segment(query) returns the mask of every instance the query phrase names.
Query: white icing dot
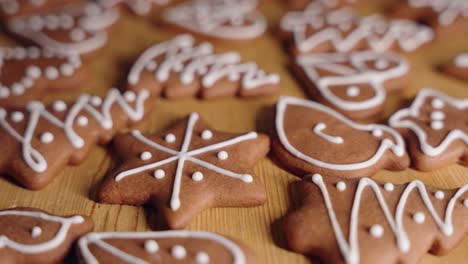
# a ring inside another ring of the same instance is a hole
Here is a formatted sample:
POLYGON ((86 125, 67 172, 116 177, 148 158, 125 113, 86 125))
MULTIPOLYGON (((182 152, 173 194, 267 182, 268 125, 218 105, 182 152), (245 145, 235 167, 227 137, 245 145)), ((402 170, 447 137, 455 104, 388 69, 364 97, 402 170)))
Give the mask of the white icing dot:
POLYGON ((51 143, 54 139, 54 135, 53 134, 49 132, 46 132, 41 135, 40 139, 42 143, 47 144, 51 143))
POLYGON ((436 98, 432 100, 431 104, 434 109, 442 109, 445 105, 445 103, 440 99, 436 98))
POLYGON ((183 246, 177 245, 171 249, 171 253, 174 258, 177 259, 183 259, 185 258, 187 253, 185 248, 183 246))
POLYGON ((144 245, 146 252, 150 253, 154 253, 158 252, 159 248, 159 246, 157 242, 153 240, 147 240, 144 245))
POLYGON ((312 178, 312 181, 317 184, 318 183, 320 183, 323 179, 323 177, 319 174, 314 174, 312 178))
POLYGON ((242 175, 241 180, 247 183, 252 183, 253 181, 253 176, 248 174, 244 174, 246 175, 242 175))
POLYGON ((31 17, 30 17, 28 21, 29 27, 34 31, 41 31, 43 29, 44 25, 44 21, 40 16, 36 15, 31 17))
POLYGON ((378 137, 379 138, 383 136, 383 131, 380 129, 375 129, 372 131, 372 135, 375 137, 378 137))
POLYGON ((467 207, 468 209, 468 199, 465 199, 463 203, 466 209, 467 207))
POLYGON ((100 97, 94 96, 91 99, 91 104, 96 107, 101 105, 102 103, 102 99, 100 97))
POLYGON ((88 118, 85 116, 79 116, 77 120, 77 124, 82 127, 87 126, 89 122, 88 118))
POLYGON ((430 117, 431 117, 432 120, 437 120, 441 121, 445 119, 445 113, 441 111, 436 111, 432 112, 430 117))
POLYGON ((125 91, 124 97, 127 102, 134 102, 136 99, 136 95, 135 93, 131 91, 127 91, 126 93, 125 91))
POLYGON ((39 78, 41 75, 41 69, 39 67, 35 66, 28 66, 27 70, 26 68, 26 73, 30 78, 35 79, 39 78))
POLYGON ((227 160, 229 156, 229 155, 226 151, 222 151, 217 154, 218 159, 223 160, 227 160))
POLYGON ((60 66, 60 72, 65 76, 72 76, 74 72, 74 69, 72 65, 68 64, 64 64, 60 66))
POLYGON ((140 156, 140 159, 144 161, 146 161, 152 158, 152 154, 150 152, 146 151, 144 152, 142 152, 140 156))
POLYGON ((60 100, 58 101, 56 101, 53 105, 53 107, 54 111, 58 112, 62 112, 66 110, 67 108, 67 106, 65 102, 60 100))
POLYGON ((165 141, 168 143, 174 143, 176 140, 176 136, 174 134, 170 133, 171 134, 167 134, 165 137, 165 141))
POLYGON ((47 29, 52 30, 56 30, 59 26, 59 21, 57 17, 53 15, 49 15, 45 17, 45 24, 47 28, 47 29))
POLYGON ((356 86, 351 86, 349 87, 348 87, 346 91, 347 95, 347 96, 351 97, 355 97, 359 96, 360 92, 360 88, 356 86))
POLYGON ((389 62, 387 60, 383 59, 380 59, 376 61, 375 64, 376 69, 381 70, 383 70, 389 67, 389 62))
POLYGON ((435 130, 440 130, 444 128, 444 122, 440 121, 432 121, 431 124, 431 128, 435 130))
POLYGON ((213 138, 213 134, 212 131, 208 130, 204 130, 201 135, 202 139, 207 140, 209 140, 213 138))
POLYGON ((20 95, 24 94, 25 90, 25 88, 22 84, 18 83, 14 83, 16 84, 13 84, 11 90, 12 88, 12 93, 15 95, 20 95))
POLYGON ((36 47, 29 47, 27 51, 27 56, 31 59, 36 59, 40 57, 40 49, 36 47))
POLYGON ((66 30, 67 30, 71 29, 74 25, 74 21, 72 16, 67 14, 62 14, 60 18, 61 22, 61 27, 66 30))
POLYGON ((36 226, 32 228, 31 232, 31 236, 34 238, 35 238, 41 235, 42 233, 42 229, 40 227, 36 226))
POLYGON ((370 228, 370 232, 371 236, 375 237, 376 238, 381 238, 383 236, 384 232, 384 230, 382 226, 380 225, 374 225, 370 228))
POLYGON ((153 175, 156 179, 163 179, 166 175, 165 171, 161 169, 159 169, 155 171, 153 175))
POLYGON ((74 28, 70 33, 70 39, 75 42, 79 42, 84 40, 86 36, 86 34, 83 29, 79 28, 74 28))
POLYGON ((12 113, 11 118, 13 122, 19 122, 23 121, 24 117, 24 114, 22 112, 18 112, 16 111, 12 113))
POLYGON ((336 184, 336 188, 340 191, 344 191, 346 188, 346 184, 342 181, 341 181, 336 184))
POLYGON ((34 81, 30 78, 28 77, 24 77, 21 81, 21 82, 25 88, 30 88, 34 85, 34 81))
POLYGON ((55 67, 50 66, 48 67, 47 67, 45 71, 45 75, 48 79, 53 80, 57 79, 59 75, 59 72, 57 68, 55 67))
POLYGON ((208 254, 204 252, 198 252, 195 257, 195 260, 197 264, 208 264, 210 261, 210 259, 208 254))
POLYGON ((425 222, 425 214, 421 212, 418 212, 413 215, 413 219, 416 223, 421 224, 425 222))
POLYGON ((394 189, 394 185, 391 183, 385 183, 384 185, 384 189, 389 192, 392 192, 394 189))
POLYGON ((198 171, 194 173, 193 172, 192 179, 194 181, 202 181, 204 177, 203 173, 202 173, 198 171))
POLYGON ((443 200, 445 197, 445 193, 441 191, 437 191, 436 193, 435 191, 435 198, 439 200, 443 200))
POLYGON ((10 91, 6 88, 4 87, 0 87, 0 98, 5 98, 9 96, 10 95, 10 91))

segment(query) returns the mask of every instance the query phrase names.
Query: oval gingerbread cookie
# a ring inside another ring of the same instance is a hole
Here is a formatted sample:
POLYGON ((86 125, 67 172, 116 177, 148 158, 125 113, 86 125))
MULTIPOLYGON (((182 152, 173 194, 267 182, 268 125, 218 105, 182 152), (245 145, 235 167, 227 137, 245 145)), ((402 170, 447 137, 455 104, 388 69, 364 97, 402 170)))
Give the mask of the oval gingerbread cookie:
POLYGON ((327 176, 338 176, 349 178, 372 177, 379 169, 402 170, 409 166, 409 159, 405 149, 404 141, 398 132, 388 126, 377 124, 361 124, 353 122, 335 111, 319 103, 292 97, 283 97, 278 102, 276 112, 276 128, 277 138, 274 142, 273 148, 275 155, 283 165, 301 175, 312 173, 320 173, 327 176))

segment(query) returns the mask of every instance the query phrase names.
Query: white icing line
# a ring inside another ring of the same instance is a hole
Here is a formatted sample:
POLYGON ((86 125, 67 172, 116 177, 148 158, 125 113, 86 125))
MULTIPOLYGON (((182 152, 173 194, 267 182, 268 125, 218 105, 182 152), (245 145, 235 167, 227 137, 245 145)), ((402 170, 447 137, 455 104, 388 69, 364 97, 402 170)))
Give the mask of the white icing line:
POLYGON ((431 8, 434 12, 438 14, 438 21, 440 25, 444 26, 448 26, 453 23, 458 19, 463 18, 465 19, 468 18, 468 2, 465 0, 408 0, 409 7, 422 8, 431 8))
POLYGON ((461 54, 455 58, 455 65, 458 67, 464 68, 468 68, 468 53, 463 53, 465 54, 461 54))
POLYGON ((313 130, 318 136, 323 138, 328 141, 335 144, 343 144, 344 142, 343 138, 341 137, 335 136, 331 136, 327 134, 326 134, 322 131, 325 130, 327 126, 323 123, 318 123, 314 128, 313 130))
POLYGON ((119 4, 125 4, 130 7, 132 11, 136 14, 141 16, 146 15, 150 13, 152 9, 152 5, 164 5, 168 4, 173 0, 99 0, 100 3, 107 7, 113 7, 119 4))

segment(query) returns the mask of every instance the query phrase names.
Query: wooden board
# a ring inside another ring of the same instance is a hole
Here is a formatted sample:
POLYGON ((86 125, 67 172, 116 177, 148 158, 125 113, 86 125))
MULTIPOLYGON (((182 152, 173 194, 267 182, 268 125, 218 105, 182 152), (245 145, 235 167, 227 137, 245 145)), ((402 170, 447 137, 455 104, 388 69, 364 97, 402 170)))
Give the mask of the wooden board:
MULTIPOLYGON (((33 192, 22 188, 2 178, 0 182, 0 208, 7 208, 17 206, 29 206, 36 207, 58 214, 81 214, 90 215, 95 221, 95 231, 146 231, 151 230, 149 223, 155 214, 151 208, 99 204, 95 202, 96 189, 102 179, 116 163, 116 157, 108 150, 102 147, 95 147, 85 162, 77 167, 68 167, 44 190, 33 192)), ((253 248, 265 263, 309 263, 305 257, 287 251, 278 222, 294 204, 289 195, 289 184, 298 179, 291 174, 279 168, 269 159, 265 159, 256 166, 255 170, 268 191, 268 202, 263 206, 255 208, 225 209, 220 208, 206 211, 198 216, 187 229, 194 230, 204 230, 218 232, 243 241, 253 248)), ((149 132, 158 131, 175 119, 194 111, 199 112, 215 129, 236 132, 243 132, 262 129, 269 126, 264 109, 273 106, 277 98, 269 97, 250 100, 231 98, 205 102, 193 99, 177 101, 158 100, 156 107, 137 128, 149 132)), ((125 15, 112 36, 109 46, 100 55, 92 59, 93 79, 79 90, 69 94, 55 95, 47 100, 62 97, 72 100, 82 91, 103 96, 108 88, 115 85, 125 77, 125 72, 136 55, 150 45, 162 40, 170 38, 175 35, 157 28, 150 22, 143 19, 125 15)), ((468 51, 468 37, 455 36, 439 40, 408 56, 413 66, 412 79, 408 87, 402 93, 400 98, 393 97, 386 111, 386 117, 396 110, 404 100, 410 99, 421 87, 431 87, 439 89, 453 96, 468 97, 468 84, 451 78, 436 71, 436 66, 449 60, 460 51, 468 51)), ((250 43, 216 43, 216 51, 238 50, 246 60, 253 60, 266 70, 281 73, 284 94, 305 97, 303 91, 288 70, 287 66, 289 59, 274 34, 274 29, 284 11, 280 4, 271 0, 262 2, 262 12, 268 16, 272 28, 269 33, 257 41, 250 43)), ((400 183, 415 179, 419 179, 428 184, 442 188, 456 188, 468 183, 468 169, 458 165, 454 165, 445 169, 429 173, 422 173, 409 169, 399 173, 382 171, 377 175, 376 179, 400 183)), ((468 238, 446 257, 425 256, 421 263, 463 263, 468 259, 468 238)), ((367 12, 372 9, 366 6, 361 9, 367 12)), ((2 43, 11 42, 2 37, 2 43)))

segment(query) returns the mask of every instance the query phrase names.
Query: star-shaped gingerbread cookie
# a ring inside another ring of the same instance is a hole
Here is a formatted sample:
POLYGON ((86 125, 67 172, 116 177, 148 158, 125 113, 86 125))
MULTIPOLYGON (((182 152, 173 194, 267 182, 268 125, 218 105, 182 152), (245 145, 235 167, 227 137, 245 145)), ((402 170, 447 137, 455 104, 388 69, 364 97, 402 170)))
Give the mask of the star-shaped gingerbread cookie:
POLYGON ((166 224, 172 229, 180 229, 188 225, 195 215, 205 209, 213 207, 231 207, 254 206, 263 204, 266 199, 266 194, 263 186, 259 179, 252 174, 251 168, 256 162, 265 157, 269 149, 269 137, 254 132, 243 134, 222 133, 210 129, 199 117, 198 113, 193 113, 187 118, 181 121, 162 133, 154 135, 145 135, 138 131, 134 131, 129 134, 117 136, 114 141, 114 149, 123 161, 121 166, 105 178, 99 191, 99 200, 103 203, 136 205, 151 204, 161 213, 166 224))
POLYGON ((292 251, 319 258, 325 263, 347 264, 370 263, 392 264, 397 263, 416 263, 427 252, 436 255, 445 255, 464 239, 468 232, 468 185, 452 190, 440 190, 428 187, 418 179, 402 185, 378 182, 367 178, 356 180, 348 180, 316 174, 306 178, 295 186, 301 198, 301 206, 286 216, 283 220, 287 243, 292 251))

